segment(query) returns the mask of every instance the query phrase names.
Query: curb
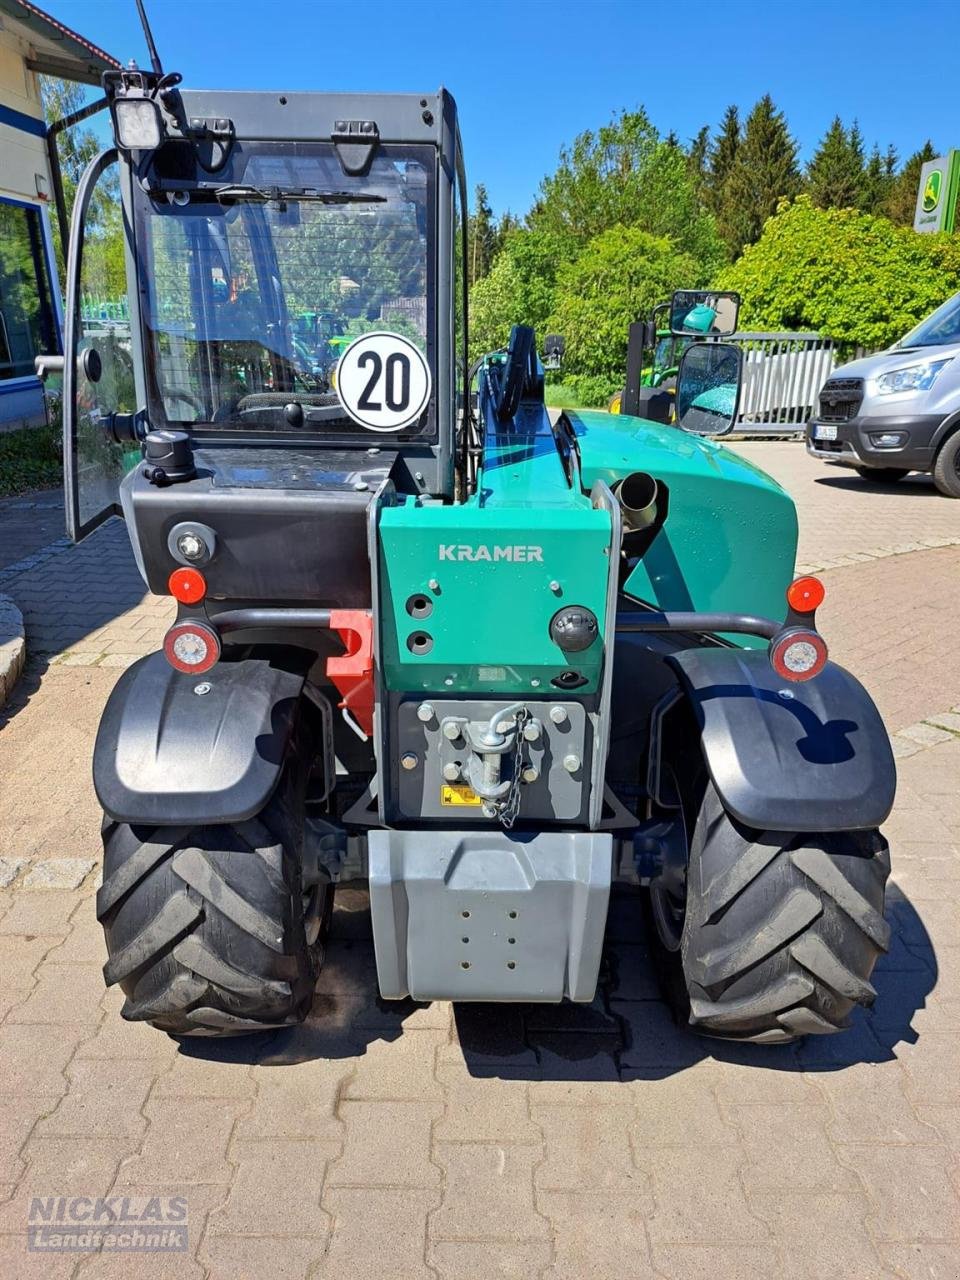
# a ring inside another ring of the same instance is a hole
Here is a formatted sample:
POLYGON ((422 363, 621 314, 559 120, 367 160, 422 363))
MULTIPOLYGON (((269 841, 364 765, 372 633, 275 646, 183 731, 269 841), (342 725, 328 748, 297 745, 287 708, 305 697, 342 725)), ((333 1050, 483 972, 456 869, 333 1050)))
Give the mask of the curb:
POLYGON ((23 670, 26 657, 26 646, 24 625, 21 612, 8 596, 0 595, 0 707, 6 702, 23 670))

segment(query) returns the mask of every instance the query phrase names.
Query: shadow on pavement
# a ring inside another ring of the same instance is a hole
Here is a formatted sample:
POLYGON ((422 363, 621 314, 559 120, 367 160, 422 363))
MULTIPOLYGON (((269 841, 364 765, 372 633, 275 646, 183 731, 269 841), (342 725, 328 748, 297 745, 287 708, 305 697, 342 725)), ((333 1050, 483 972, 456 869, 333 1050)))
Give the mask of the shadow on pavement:
POLYGON ((936 489, 930 476, 924 473, 916 473, 897 481, 865 480, 855 473, 850 475, 828 475, 817 477, 814 483, 831 488, 867 493, 873 491, 887 495, 894 495, 898 493, 905 497, 922 497, 942 499, 942 495, 936 489))
MULTIPOLYGON (((646 936, 639 892, 619 889, 612 900, 598 993, 592 1004, 455 1004, 455 1028, 467 1070, 476 1077, 584 1082, 610 1082, 669 1077, 705 1059, 779 1071, 835 1071, 854 1064, 895 1059, 897 1044, 918 1040, 910 1024, 937 981, 937 967, 929 936, 909 899, 894 885, 888 892, 887 915, 894 930, 890 949, 873 973, 878 998, 872 1011, 857 1010, 847 1031, 781 1046, 739 1044, 700 1037, 675 1024, 660 994, 646 936)), ((429 1007, 412 1001, 384 1001, 378 997, 367 894, 363 889, 347 888, 340 893, 327 954, 310 1018, 300 1027, 266 1036, 180 1042, 182 1054, 214 1060, 277 1066, 362 1055, 371 1042, 398 1040, 404 1033, 406 1019, 429 1007)), ((443 1026, 442 1016, 428 1025, 443 1026)))

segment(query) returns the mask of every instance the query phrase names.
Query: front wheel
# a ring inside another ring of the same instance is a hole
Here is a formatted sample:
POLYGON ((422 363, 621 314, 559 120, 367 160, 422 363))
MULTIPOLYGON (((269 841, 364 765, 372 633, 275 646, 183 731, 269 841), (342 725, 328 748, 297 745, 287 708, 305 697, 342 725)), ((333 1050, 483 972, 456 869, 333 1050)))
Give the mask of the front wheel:
POLYGON ((909 475, 909 469, 890 467, 856 467, 855 469, 863 480, 878 482, 896 482, 909 475))
POLYGON ((960 430, 956 430, 941 447, 935 461, 933 472, 933 477, 936 487, 945 497, 960 498, 960 430))
POLYGON ((655 931, 667 967, 673 966, 673 980, 667 984, 676 1012, 701 1034, 757 1042, 786 1042, 807 1034, 825 1034, 843 1029, 854 1004, 871 1005, 876 994, 869 980, 878 956, 888 948, 889 928, 883 918, 884 890, 889 871, 889 848, 878 831, 823 833, 762 832, 742 826, 725 809, 711 781, 703 781, 698 806, 687 807, 691 817, 685 883, 674 874, 668 881, 669 895, 657 881, 650 887, 655 931))
POLYGON ((103 972, 108 985, 119 984, 126 996, 121 1015, 128 1020, 146 1022, 175 1036, 227 1036, 298 1024, 310 1010, 333 905, 333 885, 327 882, 303 884, 303 803, 294 775, 302 771, 287 765, 271 801, 250 821, 187 828, 149 827, 104 821, 104 882, 97 896, 97 915, 104 929, 108 958, 103 972))

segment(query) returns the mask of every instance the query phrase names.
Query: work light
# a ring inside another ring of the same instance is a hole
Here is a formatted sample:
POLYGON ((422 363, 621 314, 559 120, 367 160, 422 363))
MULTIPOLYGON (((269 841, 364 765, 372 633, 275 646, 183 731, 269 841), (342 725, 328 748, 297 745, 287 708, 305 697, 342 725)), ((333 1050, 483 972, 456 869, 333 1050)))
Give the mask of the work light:
POLYGON ((113 103, 114 127, 117 146, 125 150, 153 150, 161 144, 162 128, 160 113, 156 103, 151 98, 138 97, 118 99, 113 103))

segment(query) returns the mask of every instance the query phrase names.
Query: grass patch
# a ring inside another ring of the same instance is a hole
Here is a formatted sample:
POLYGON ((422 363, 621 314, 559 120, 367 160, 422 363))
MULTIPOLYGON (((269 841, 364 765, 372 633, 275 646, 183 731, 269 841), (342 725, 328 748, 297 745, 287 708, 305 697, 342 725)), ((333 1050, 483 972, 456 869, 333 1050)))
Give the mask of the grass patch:
POLYGON ((62 482, 61 440, 59 427, 54 425, 22 429, 0 434, 0 497, 13 496, 30 492, 34 490, 59 486, 62 482))

